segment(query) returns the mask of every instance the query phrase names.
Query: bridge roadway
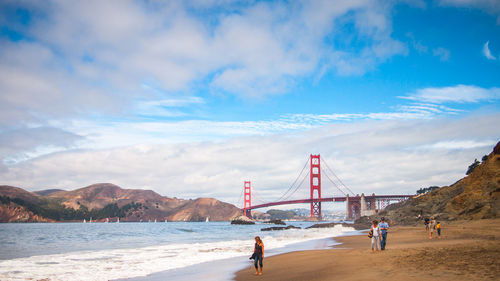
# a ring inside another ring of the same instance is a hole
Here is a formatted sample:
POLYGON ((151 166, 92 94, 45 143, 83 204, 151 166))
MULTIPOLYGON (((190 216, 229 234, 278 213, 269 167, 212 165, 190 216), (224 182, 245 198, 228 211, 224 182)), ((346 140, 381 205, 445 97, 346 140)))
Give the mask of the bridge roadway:
MULTIPOLYGON (((345 202, 348 198, 344 196, 345 197, 332 197, 317 199, 319 198, 311 199, 303 199, 283 201, 273 202, 251 206, 246 209, 250 209, 248 210, 280 205, 297 204, 303 203, 322 202, 345 202)), ((365 196, 365 200, 405 200, 416 195, 378 195, 372 196, 374 195, 365 196)), ((349 196, 349 200, 359 200, 361 196, 349 196)))

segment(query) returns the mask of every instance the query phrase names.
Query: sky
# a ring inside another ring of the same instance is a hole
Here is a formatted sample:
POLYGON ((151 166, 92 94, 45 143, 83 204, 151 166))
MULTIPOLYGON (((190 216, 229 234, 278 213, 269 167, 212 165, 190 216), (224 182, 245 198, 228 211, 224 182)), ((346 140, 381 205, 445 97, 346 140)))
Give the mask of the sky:
MULTIPOLYGON (((320 154, 332 182, 324 175, 322 182, 322 196, 340 196, 331 170, 355 193, 412 194, 421 187, 450 185, 461 178, 474 159, 490 153, 500 137, 500 2, 492 0, 388 1, 363 0, 333 1, 7 1, 0 2, 0 184, 18 186, 30 191, 54 188, 70 190, 108 181, 124 188, 151 189, 165 196, 183 198, 213 197, 240 206, 244 180, 252 180, 255 203, 274 201, 303 177, 300 173, 310 154, 320 154)), ((289 199, 308 198, 309 190, 307 178, 289 199)))

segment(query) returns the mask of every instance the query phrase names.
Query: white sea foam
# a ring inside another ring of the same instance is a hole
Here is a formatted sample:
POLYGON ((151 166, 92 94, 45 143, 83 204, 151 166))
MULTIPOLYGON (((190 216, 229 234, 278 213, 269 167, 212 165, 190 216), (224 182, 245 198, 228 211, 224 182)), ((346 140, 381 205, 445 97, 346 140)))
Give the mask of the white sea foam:
MULTIPOLYGON (((253 239, 203 243, 187 243, 152 246, 132 249, 120 249, 93 251, 73 252, 68 253, 36 256, 0 261, 0 280, 37 280, 45 278, 52 280, 106 280, 142 276, 157 272, 184 267, 208 261, 248 255, 253 251, 253 239)), ((295 229, 283 231, 278 234, 274 233, 262 236, 266 250, 281 248, 296 243, 317 239, 339 236, 346 232, 353 231, 353 228, 338 225, 333 228, 315 229, 295 229)))

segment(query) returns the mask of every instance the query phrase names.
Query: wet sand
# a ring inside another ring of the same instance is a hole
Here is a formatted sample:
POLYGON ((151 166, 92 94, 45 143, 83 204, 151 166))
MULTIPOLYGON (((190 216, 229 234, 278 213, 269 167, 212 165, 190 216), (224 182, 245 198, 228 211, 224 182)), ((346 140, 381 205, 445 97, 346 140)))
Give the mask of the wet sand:
POLYGON ((271 257, 264 259, 264 276, 254 276, 255 269, 251 266, 236 273, 235 281, 258 280, 373 280, 377 279, 394 280, 497 280, 500 273, 500 219, 493 220, 465 221, 446 223, 442 223, 442 239, 430 239, 423 226, 394 226, 390 229, 386 250, 378 253, 370 253, 370 239, 365 235, 334 238, 342 244, 333 249, 293 252, 271 257))

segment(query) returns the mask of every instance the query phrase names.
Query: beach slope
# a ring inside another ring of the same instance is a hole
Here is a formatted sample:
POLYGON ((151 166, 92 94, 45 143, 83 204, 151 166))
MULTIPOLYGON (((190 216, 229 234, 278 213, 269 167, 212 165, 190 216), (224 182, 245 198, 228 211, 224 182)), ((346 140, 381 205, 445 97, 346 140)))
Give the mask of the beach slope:
POLYGON ((370 239, 365 235, 334 238, 342 244, 333 249, 295 252, 264 258, 264 276, 254 276, 255 269, 250 266, 236 273, 235 280, 239 281, 254 280, 372 280, 380 279, 395 280, 497 280, 500 270, 500 219, 471 221, 457 221, 449 223, 443 223, 442 239, 430 239, 423 226, 396 226, 391 228, 388 237, 387 251, 371 254, 370 249, 370 239))

